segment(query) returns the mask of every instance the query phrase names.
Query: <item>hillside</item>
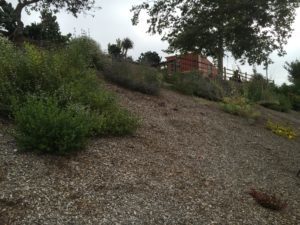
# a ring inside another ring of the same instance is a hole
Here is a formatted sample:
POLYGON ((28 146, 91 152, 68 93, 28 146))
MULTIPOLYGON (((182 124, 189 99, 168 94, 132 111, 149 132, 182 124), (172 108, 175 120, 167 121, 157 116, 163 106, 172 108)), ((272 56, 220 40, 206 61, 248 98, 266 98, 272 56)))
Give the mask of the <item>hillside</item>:
POLYGON ((266 118, 288 122, 295 128, 300 128, 300 113, 285 114, 261 108, 262 118, 258 123, 252 125, 245 119, 222 112, 215 103, 198 98, 184 96, 168 90, 162 90, 161 95, 157 97, 149 96, 108 84, 106 86, 117 94, 122 105, 140 117, 142 121, 141 126, 133 137, 119 138, 111 137, 91 140, 87 150, 68 157, 37 155, 33 153, 19 153, 10 132, 10 125, 2 121, 0 133, 0 224, 160 224, 297 224, 300 220, 300 178, 295 176, 300 167, 300 139, 290 140, 277 136, 264 128, 266 118), (287 208, 280 212, 273 212, 258 205, 248 193, 251 187, 280 195, 282 199, 287 201, 287 208))

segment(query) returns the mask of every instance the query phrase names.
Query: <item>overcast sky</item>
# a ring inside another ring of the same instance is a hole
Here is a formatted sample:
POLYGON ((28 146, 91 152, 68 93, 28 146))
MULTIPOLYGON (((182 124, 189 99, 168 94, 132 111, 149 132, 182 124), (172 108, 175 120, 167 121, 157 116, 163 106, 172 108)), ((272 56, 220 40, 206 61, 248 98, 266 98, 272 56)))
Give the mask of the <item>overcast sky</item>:
MULTIPOLYGON (((138 26, 132 26, 131 22, 132 14, 130 11, 131 6, 144 2, 141 0, 96 0, 96 5, 101 7, 102 9, 90 13, 94 15, 79 15, 78 19, 65 12, 57 14, 58 20, 62 33, 69 33, 79 35, 83 32, 87 33, 99 43, 106 52, 108 43, 113 43, 117 38, 121 38, 129 37, 134 43, 134 49, 129 51, 129 54, 136 60, 142 52, 151 51, 157 51, 163 58, 167 55, 161 51, 168 47, 168 42, 161 42, 161 37, 157 35, 151 35, 147 33, 146 15, 144 13, 138 26)), ((287 73, 283 68, 285 62, 300 59, 300 11, 298 8, 296 20, 293 26, 294 27, 294 31, 286 47, 287 55, 284 57, 277 57, 275 53, 272 58, 275 63, 269 66, 269 73, 271 78, 274 79, 277 84, 282 84, 283 82, 287 82, 287 73)), ((243 72, 251 72, 253 67, 247 66, 240 66, 239 63, 229 58, 224 58, 224 65, 231 69, 236 69, 238 65, 239 65, 243 72)), ((23 11, 23 20, 25 24, 28 24, 39 21, 39 13, 33 13, 29 16, 23 11)), ((266 73, 261 67, 257 67, 258 71, 264 74, 266 73)), ((18 0, 11 0, 15 3, 18 0)))

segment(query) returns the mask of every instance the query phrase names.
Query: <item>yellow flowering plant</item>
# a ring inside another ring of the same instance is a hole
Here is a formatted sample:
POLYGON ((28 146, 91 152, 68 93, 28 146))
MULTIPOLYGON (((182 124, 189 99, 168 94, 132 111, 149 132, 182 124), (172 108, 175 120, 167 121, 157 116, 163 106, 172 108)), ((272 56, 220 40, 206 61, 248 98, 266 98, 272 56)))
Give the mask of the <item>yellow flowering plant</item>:
POLYGON ((283 125, 281 124, 275 123, 269 120, 266 125, 266 128, 270 130, 274 133, 279 136, 285 137, 291 140, 291 139, 295 139, 297 136, 296 131, 295 133, 294 129, 287 125, 283 125))

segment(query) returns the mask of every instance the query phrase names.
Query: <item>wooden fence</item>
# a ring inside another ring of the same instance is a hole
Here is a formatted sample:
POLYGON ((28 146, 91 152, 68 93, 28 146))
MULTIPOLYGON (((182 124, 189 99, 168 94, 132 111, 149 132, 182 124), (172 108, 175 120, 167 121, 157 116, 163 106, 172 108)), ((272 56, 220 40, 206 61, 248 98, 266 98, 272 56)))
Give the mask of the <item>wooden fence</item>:
MULTIPOLYGON (((189 59, 178 56, 176 59, 172 60, 165 61, 157 65, 160 69, 162 69, 166 70, 169 75, 176 72, 181 72, 186 73, 184 72, 198 71, 206 76, 211 77, 215 77, 216 74, 218 74, 218 70, 216 66, 211 63, 206 63, 202 61, 189 59)), ((253 76, 253 74, 248 74, 247 72, 243 72, 239 70, 234 70, 224 67, 223 70, 223 75, 222 79, 227 80, 233 80, 239 82, 246 82, 251 80, 253 76)), ((274 82, 273 80, 269 80, 270 83, 274 82)))

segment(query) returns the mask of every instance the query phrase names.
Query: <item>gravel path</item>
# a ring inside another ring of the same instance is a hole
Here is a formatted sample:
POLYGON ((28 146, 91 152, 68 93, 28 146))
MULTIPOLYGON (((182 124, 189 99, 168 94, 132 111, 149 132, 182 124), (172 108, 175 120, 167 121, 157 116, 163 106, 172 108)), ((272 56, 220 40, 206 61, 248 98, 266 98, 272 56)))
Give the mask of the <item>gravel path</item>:
MULTIPOLYGON (((7 132, 8 125, 1 124, 0 134, 0 224, 32 225, 37 224, 150 224, 245 224, 253 225, 286 224, 300 224, 300 179, 295 176, 300 167, 300 139, 292 141, 276 136, 262 127, 262 120, 259 124, 251 125, 244 119, 224 113, 213 103, 177 94, 164 89, 159 97, 151 97, 135 92, 131 92, 113 85, 106 85, 119 95, 121 104, 128 108, 142 119, 142 125, 135 136, 123 138, 108 138, 91 140, 88 148, 74 156, 66 157, 49 156, 18 152, 13 140, 7 132), (282 196, 289 206, 282 212, 276 212, 260 207, 247 193, 252 187, 282 196)), ((300 127, 300 114, 293 114, 291 122, 294 127, 300 127)), ((290 119, 282 115, 281 119, 290 119)), ((276 118, 277 113, 271 115, 276 118)))

